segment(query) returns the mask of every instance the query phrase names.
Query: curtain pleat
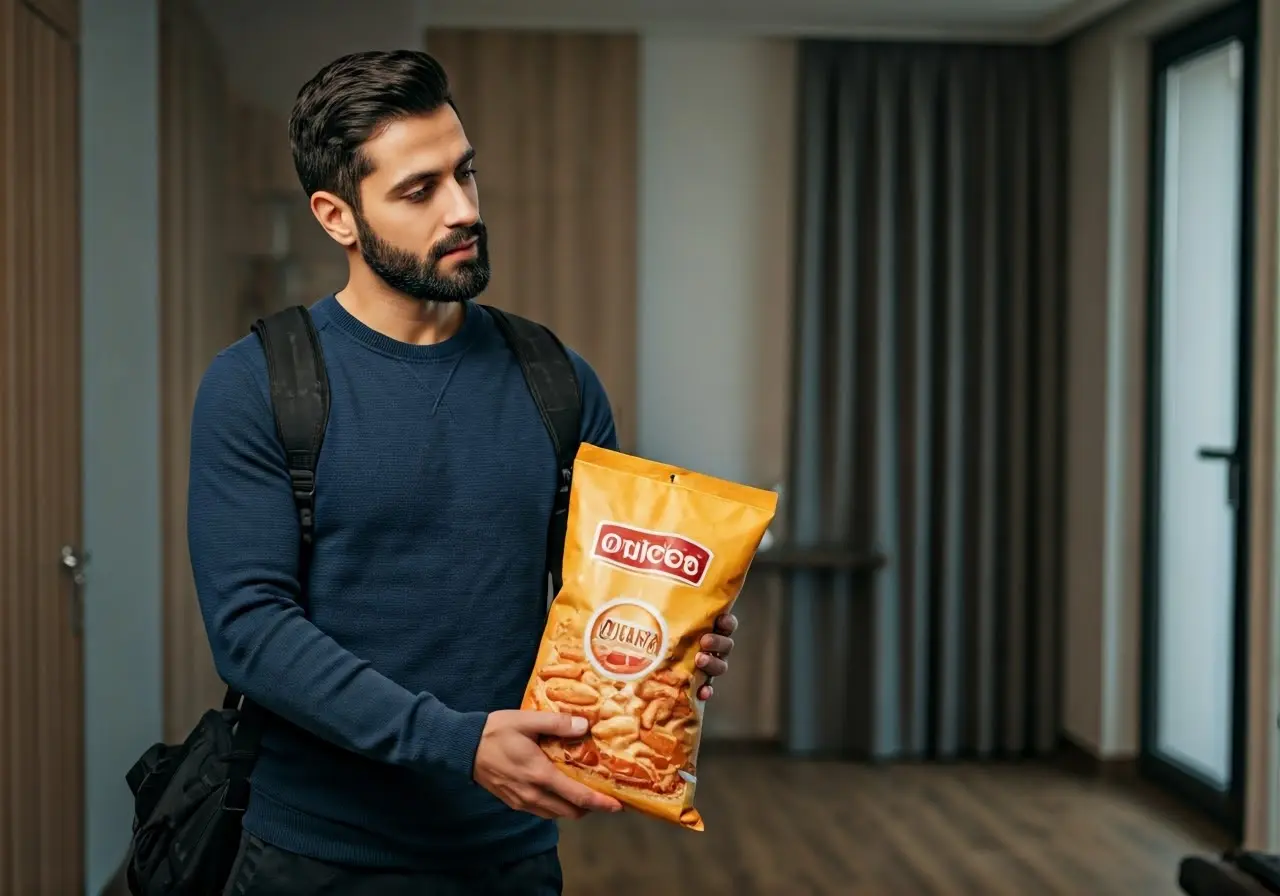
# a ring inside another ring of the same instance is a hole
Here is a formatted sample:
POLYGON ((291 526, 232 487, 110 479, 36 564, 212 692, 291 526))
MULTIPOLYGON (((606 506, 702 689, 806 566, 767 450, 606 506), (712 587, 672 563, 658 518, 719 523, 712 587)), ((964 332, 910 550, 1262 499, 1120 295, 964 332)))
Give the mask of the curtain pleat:
POLYGON ((785 744, 792 752, 918 757, 1033 753, 1053 746, 1057 728, 1061 392, 1063 62, 1057 49, 810 42, 802 50, 798 265, 791 465, 785 511, 792 541, 800 545, 836 542, 881 551, 890 562, 872 578, 804 571, 790 575, 785 744))

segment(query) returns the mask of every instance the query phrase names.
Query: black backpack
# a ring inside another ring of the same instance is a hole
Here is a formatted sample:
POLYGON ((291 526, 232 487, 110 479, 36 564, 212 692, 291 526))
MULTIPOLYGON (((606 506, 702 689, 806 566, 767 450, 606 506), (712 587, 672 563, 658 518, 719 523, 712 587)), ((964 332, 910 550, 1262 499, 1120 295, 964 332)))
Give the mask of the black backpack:
MULTIPOLYGON (((221 709, 208 711, 181 745, 153 744, 125 776, 136 801, 133 834, 127 865, 128 886, 135 896, 221 896, 240 842, 242 817, 250 799, 250 778, 268 712, 229 687, 221 709)), ((265 350, 276 425, 286 456, 302 533, 300 580, 305 582, 312 541, 316 465, 328 420, 330 391, 318 337, 306 308, 296 306, 257 321, 252 328, 265 350)), ((581 411, 580 387, 568 353, 549 329, 523 318, 487 306, 487 310, 514 353, 555 448, 559 478, 547 544, 547 566, 555 593, 559 591, 573 461, 578 448, 581 411)))

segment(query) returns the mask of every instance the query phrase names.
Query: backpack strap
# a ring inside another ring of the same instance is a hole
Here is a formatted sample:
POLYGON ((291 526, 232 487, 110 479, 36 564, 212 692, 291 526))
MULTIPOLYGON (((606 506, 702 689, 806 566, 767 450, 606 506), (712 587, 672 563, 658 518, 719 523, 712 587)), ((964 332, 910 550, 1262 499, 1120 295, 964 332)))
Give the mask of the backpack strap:
POLYGON ((573 466, 580 442, 581 414, 581 391, 577 376, 567 350, 550 329, 538 323, 491 306, 482 306, 487 310, 518 360, 528 387, 553 443, 558 464, 558 479, 547 543, 547 568, 552 580, 553 593, 558 593, 562 586, 562 567, 573 466))
POLYGON ((329 384, 318 337, 309 313, 304 306, 292 306, 256 322, 252 329, 261 342, 266 355, 272 405, 278 434, 284 448, 288 472, 299 517, 303 550, 299 578, 304 581, 313 539, 315 483, 315 472, 328 421, 330 406, 329 384))
MULTIPOLYGON (((298 577, 301 587, 298 601, 306 611, 306 588, 314 528, 315 471, 329 417, 330 393, 320 342, 307 308, 296 305, 256 321, 251 330, 260 341, 266 357, 272 407, 277 431, 283 447, 301 531, 298 577)), ((224 700, 224 709, 240 708, 240 720, 235 730, 228 789, 223 804, 225 808, 243 811, 248 805, 250 776, 267 717, 267 712, 229 687, 224 700)))

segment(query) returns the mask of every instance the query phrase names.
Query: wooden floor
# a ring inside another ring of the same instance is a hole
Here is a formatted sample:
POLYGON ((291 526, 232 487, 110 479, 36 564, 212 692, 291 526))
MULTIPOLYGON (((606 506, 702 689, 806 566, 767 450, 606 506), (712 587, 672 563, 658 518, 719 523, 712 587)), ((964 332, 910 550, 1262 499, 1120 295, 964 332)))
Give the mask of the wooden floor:
POLYGON ((706 833, 690 833, 632 812, 562 825, 561 853, 566 877, 566 896, 666 896, 705 894, 732 896, 796 896, 815 894, 847 896, 968 896, 1051 896, 1175 896, 1178 860, 1189 852, 1219 851, 1226 844, 1161 797, 1135 784, 1102 782, 1046 764, 926 764, 877 767, 856 764, 812 763, 770 757, 710 756, 701 764, 698 803, 706 822, 706 833))

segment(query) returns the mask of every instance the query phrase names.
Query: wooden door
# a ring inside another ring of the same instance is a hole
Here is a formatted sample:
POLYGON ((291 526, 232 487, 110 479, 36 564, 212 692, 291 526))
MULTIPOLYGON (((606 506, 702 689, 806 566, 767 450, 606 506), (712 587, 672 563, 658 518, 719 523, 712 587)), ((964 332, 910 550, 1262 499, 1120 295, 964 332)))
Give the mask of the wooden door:
POLYGON ((68 4, 0 0, 0 895, 7 896, 83 893, 83 694, 79 590, 61 552, 66 545, 77 560, 81 526, 81 424, 77 52, 68 4))

